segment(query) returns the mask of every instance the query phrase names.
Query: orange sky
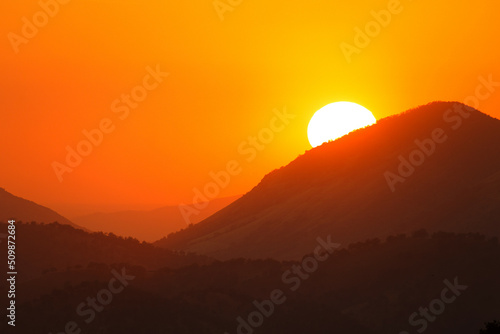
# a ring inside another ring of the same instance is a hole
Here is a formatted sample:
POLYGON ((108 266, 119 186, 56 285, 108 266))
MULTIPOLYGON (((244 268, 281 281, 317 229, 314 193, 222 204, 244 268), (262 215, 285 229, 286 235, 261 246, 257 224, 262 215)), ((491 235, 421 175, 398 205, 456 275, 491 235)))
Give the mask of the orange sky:
MULTIPOLYGON (((500 79, 498 63, 500 56, 498 15, 500 3, 492 1, 476 2, 438 2, 423 0, 403 0, 387 25, 348 62, 340 49, 341 42, 354 44, 355 27, 364 28, 373 18, 369 12, 383 10, 396 5, 387 1, 324 1, 304 2, 249 0, 224 13, 222 22, 211 1, 72 0, 60 6, 32 38, 14 48, 10 32, 22 36, 23 18, 42 20, 40 3, 34 0, 2 1, 1 42, 0 134, 0 186, 13 193, 71 215, 80 204, 89 210, 100 209, 146 208, 192 201, 194 187, 201 189, 210 181, 209 172, 223 170, 231 159, 240 162, 241 173, 232 177, 218 196, 227 196, 247 192, 267 173, 289 162, 309 148, 306 132, 308 121, 316 110, 329 103, 341 100, 356 102, 370 109, 377 119, 435 100, 462 100, 475 92, 479 75, 500 79), (74 148, 85 138, 81 131, 97 128, 103 119, 109 119, 114 127, 82 162, 59 182, 52 165, 55 160, 64 164, 67 145, 74 148), (154 67, 170 73, 123 121, 110 105, 142 83, 149 67, 154 67), (284 109, 296 116, 249 162, 237 149, 247 138, 268 127, 274 116, 273 109, 284 109)), ((500 119, 500 92, 481 102, 480 110, 500 119)))

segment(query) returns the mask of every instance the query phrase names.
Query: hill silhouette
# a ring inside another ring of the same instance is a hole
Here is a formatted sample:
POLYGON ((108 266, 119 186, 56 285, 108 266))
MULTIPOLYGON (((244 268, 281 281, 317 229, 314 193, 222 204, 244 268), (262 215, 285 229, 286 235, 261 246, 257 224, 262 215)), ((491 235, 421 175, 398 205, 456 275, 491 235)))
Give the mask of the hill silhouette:
MULTIPOLYGON (((90 264, 103 264, 126 263, 137 266, 141 266, 149 270, 153 270, 166 267, 173 268, 196 263, 202 264, 211 262, 207 257, 162 249, 145 242, 140 243, 137 239, 119 237, 113 234, 105 234, 101 232, 90 233, 70 226, 56 223, 48 224, 26 223, 16 222, 16 233, 18 240, 16 249, 18 261, 22 267, 22 274, 18 279, 25 280, 32 279, 51 272, 66 271, 72 268, 85 268, 90 264)), ((7 225, 0 223, 0 230, 7 231, 7 225)))
POLYGON ((241 196, 234 196, 212 200, 207 203, 205 208, 196 215, 194 214, 189 217, 190 221, 186 222, 180 211, 178 206, 169 206, 147 211, 134 211, 134 210, 109 213, 97 213, 78 217, 73 219, 76 223, 93 231, 110 232, 120 236, 136 238, 141 241, 153 242, 164 236, 177 231, 185 227, 190 223, 195 224, 223 208, 241 196))
POLYGON ((42 223, 51 223, 56 222, 74 227, 80 229, 84 229, 84 228, 75 224, 55 211, 31 201, 22 198, 14 195, 8 192, 4 189, 0 187, 0 221, 5 223, 9 220, 13 219, 17 221, 36 221, 42 223))
POLYGON ((500 121, 457 102, 435 102, 380 121, 373 126, 358 130, 337 140, 322 145, 307 152, 286 166, 270 173, 251 191, 232 204, 196 225, 172 234, 155 244, 164 247, 195 252, 220 259, 239 257, 256 258, 297 259, 313 246, 318 236, 331 234, 334 241, 343 245, 375 237, 384 237, 393 233, 406 233, 423 227, 431 231, 444 230, 458 232, 479 232, 492 236, 500 236, 500 145, 500 121), (398 182, 393 182, 395 174, 399 176, 398 182), (407 166, 411 158, 415 166, 407 166))
MULTIPOLYGON (((344 249, 335 251, 302 281, 298 290, 291 291, 292 284, 283 280, 281 275, 295 266, 304 266, 309 255, 305 255, 302 261, 253 260, 238 259, 208 264, 159 269, 152 272, 127 264, 92 266, 47 273, 39 278, 21 282, 18 291, 44 291, 43 295, 21 300, 18 309, 18 330, 24 333, 59 333, 68 321, 75 321, 84 333, 237 333, 238 317, 246 318, 256 310, 254 301, 261 302, 270 298, 270 292, 278 288, 285 293, 286 301, 276 306, 254 333, 316 333, 377 334, 409 332, 414 333, 426 326, 425 334, 440 333, 475 334, 487 323, 499 315, 500 295, 498 261, 500 250, 497 238, 487 238, 479 234, 459 234, 440 232, 431 234, 419 229, 410 236, 404 235, 389 236, 386 241, 372 239, 350 245, 344 249), (87 324, 74 312, 77 306, 106 287, 113 271, 124 267, 135 279, 87 324), (409 318, 422 307, 429 307, 444 296, 448 300, 432 321, 423 321, 424 316, 417 316, 418 323, 410 324, 409 318), (447 284, 456 283, 461 289, 454 291, 447 284), (54 282, 60 285, 47 289, 40 288, 54 282)), ((36 225, 36 229, 51 229, 68 227, 36 225)), ((2 321, 0 328, 8 326, 2 321)))

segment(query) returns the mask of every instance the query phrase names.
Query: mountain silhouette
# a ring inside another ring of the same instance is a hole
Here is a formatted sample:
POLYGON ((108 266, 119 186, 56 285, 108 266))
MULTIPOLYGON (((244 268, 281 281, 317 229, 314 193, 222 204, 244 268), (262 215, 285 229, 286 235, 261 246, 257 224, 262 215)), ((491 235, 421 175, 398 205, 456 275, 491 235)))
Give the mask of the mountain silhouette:
MULTIPOLYGON (((417 333, 440 334, 445 333, 476 334, 484 323, 498 317, 500 294, 498 262, 500 247, 497 238, 487 238, 479 234, 459 234, 438 232, 431 235, 422 230, 408 235, 389 236, 385 241, 374 239, 349 245, 346 249, 336 250, 313 271, 309 270, 303 280, 284 280, 282 275, 294 267, 302 267, 313 254, 306 255, 302 261, 251 260, 245 259, 205 262, 202 257, 184 256, 144 244, 96 233, 90 234, 60 225, 33 225, 21 225, 22 231, 34 245, 23 250, 24 267, 40 255, 37 249, 42 247, 45 264, 50 264, 51 249, 47 253, 45 245, 66 253, 58 261, 63 268, 40 272, 37 277, 19 282, 18 313, 20 321, 16 328, 21 333, 61 333, 69 321, 75 321, 84 333, 208 333, 212 334, 231 333, 335 333, 358 334, 417 333), (78 305, 92 297, 101 300, 103 290, 108 286, 113 270, 120 271, 124 270, 135 277, 123 291, 113 297, 112 304, 103 306, 102 311, 89 323, 76 313, 78 305), (237 330, 239 317, 249 322, 258 309, 255 303, 263 304, 277 288, 287 297, 284 303, 274 306, 263 319, 263 325, 255 329, 237 330), (420 311, 423 306, 429 311, 429 322, 420 311), (445 310, 433 308, 441 302, 445 310), (80 262, 97 259, 99 263, 80 262), (65 267, 68 259, 72 267, 65 267)), ((0 323, 0 332, 8 332, 6 321, 0 323)))
POLYGON ((199 210, 199 214, 193 214, 189 216, 189 223, 184 219, 178 206, 168 206, 148 211, 133 210, 110 213, 96 213, 79 217, 73 219, 76 223, 93 231, 110 232, 120 236, 132 237, 142 241, 152 242, 157 240, 161 237, 173 232, 180 230, 185 227, 190 223, 195 224, 208 217, 237 199, 241 196, 232 196, 213 200, 208 202, 203 210, 199 210))
POLYGON ((443 230, 451 232, 479 232, 489 236, 500 236, 500 145, 500 121, 458 102, 434 102, 381 120, 375 125, 355 131, 341 138, 310 150, 287 165, 266 175, 254 189, 232 204, 201 222, 158 241, 157 246, 195 252, 224 260, 235 257, 258 258, 297 259, 313 249, 317 237, 331 235, 332 241, 343 245, 375 237, 385 237, 391 234, 406 233, 422 228, 432 231, 443 230))
POLYGON ((8 192, 4 189, 0 187, 0 222, 6 223, 7 221, 12 219, 18 221, 28 222, 35 221, 41 223, 51 223, 56 222, 74 227, 80 229, 84 229, 52 210, 36 203, 16 196, 8 192))
MULTIPOLYGON (((205 264, 211 262, 207 257, 181 252, 176 252, 154 246, 145 242, 140 242, 136 239, 119 237, 111 233, 107 234, 100 232, 87 232, 70 226, 57 223, 45 224, 33 223, 16 223, 16 234, 22 237, 22 244, 17 249, 17 257, 23 261, 23 275, 19 277, 20 282, 35 278, 52 272, 67 271, 71 269, 79 269, 102 264, 108 265, 112 264, 125 263, 135 266, 141 266, 150 270, 155 270, 161 268, 174 268, 194 264, 205 264)), ((0 223, 1 231, 7 231, 7 224, 0 223)))

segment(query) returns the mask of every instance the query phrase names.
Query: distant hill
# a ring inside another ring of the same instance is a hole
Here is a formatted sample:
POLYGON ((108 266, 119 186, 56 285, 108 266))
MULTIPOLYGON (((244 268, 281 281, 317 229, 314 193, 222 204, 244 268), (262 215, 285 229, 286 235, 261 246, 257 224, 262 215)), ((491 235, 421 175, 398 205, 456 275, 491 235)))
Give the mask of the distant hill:
POLYGON ((13 219, 17 221, 29 222, 34 221, 41 223, 51 223, 56 222, 74 227, 82 230, 83 228, 75 224, 66 218, 54 211, 29 200, 16 196, 8 192, 4 189, 0 187, 0 221, 5 223, 9 220, 13 219))
MULTIPOLYGON (((455 234, 440 232, 430 235, 420 231, 407 235, 390 236, 385 242, 374 239, 350 245, 345 249, 337 250, 312 271, 308 259, 315 257, 311 254, 299 262, 281 262, 273 260, 251 260, 239 259, 202 265, 162 269, 150 272, 128 265, 74 268, 47 273, 37 279, 19 284, 18 311, 19 319, 27 319, 16 326, 21 333, 56 333, 72 320, 86 333, 176 333, 181 334, 204 333, 210 334, 233 333, 293 334, 316 333, 370 334, 411 333, 441 334, 445 333, 477 334, 485 322, 497 319, 500 312, 500 272, 497 267, 500 250, 498 239, 485 237, 478 234, 455 234), (96 298, 108 285, 113 267, 119 271, 121 267, 136 278, 123 291, 113 297, 112 303, 88 323, 74 311, 89 297, 96 298), (261 307, 267 314, 260 323, 255 303, 263 305, 278 288, 286 299, 279 305, 261 307), (238 331, 238 317, 262 325, 257 328, 238 331), (302 267, 301 280, 297 271, 286 280, 281 277, 295 267, 302 267), (27 300, 22 296, 31 291, 43 295, 27 300), (426 319, 422 312, 422 307, 429 312, 426 319)), ((5 321, 0 323, 0 331, 8 327, 5 321)))
POLYGON ((405 233, 423 227, 430 231, 443 230, 459 232, 480 232, 494 237, 500 234, 500 121, 462 104, 453 102, 436 102, 381 120, 377 124, 351 133, 339 139, 310 150, 286 166, 270 173, 251 191, 229 206, 196 225, 173 234, 157 242, 159 246, 195 252, 223 259, 238 257, 257 258, 296 259, 310 249, 318 236, 331 234, 334 241, 343 245, 375 237, 384 237, 393 233, 405 233), (417 166, 408 165, 410 160, 417 166))
MULTIPOLYGON (((148 211, 124 211, 112 213, 97 213, 78 217, 73 219, 76 223, 93 231, 111 232, 120 236, 130 236, 139 240, 151 242, 155 241, 169 234, 185 228, 188 224, 183 217, 178 206, 168 206, 157 209, 148 211)), ((206 203, 206 208, 200 211, 198 215, 191 214, 189 223, 195 224, 230 204, 242 196, 233 196, 224 198, 216 199, 206 203)))

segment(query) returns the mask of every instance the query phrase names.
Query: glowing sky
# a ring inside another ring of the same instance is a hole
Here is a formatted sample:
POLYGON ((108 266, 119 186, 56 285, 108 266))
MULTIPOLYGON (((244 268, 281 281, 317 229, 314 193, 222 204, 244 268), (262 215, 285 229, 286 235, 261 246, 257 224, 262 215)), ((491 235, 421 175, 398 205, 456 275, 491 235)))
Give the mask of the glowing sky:
MULTIPOLYGON (((247 192, 267 173, 289 162, 309 148, 306 131, 308 122, 316 110, 332 101, 353 101, 371 110, 377 119, 435 100, 463 100, 474 93, 480 76, 500 79, 500 56, 498 15, 500 8, 499 2, 438 2, 426 0, 401 1, 399 12, 362 48, 347 61, 340 47, 343 42, 354 46, 355 30, 374 20, 373 13, 395 5, 385 1, 282 1, 246 0, 224 13, 222 22, 211 1, 72 0, 60 6, 44 26, 15 52, 8 33, 22 35, 23 17, 31 21, 41 7, 36 0, 2 1, 0 28, 3 37, 0 43, 1 60, 0 117, 0 186, 15 194, 58 209, 67 208, 69 204, 84 204, 102 208, 149 207, 192 201, 194 187, 202 188, 210 179, 209 172, 224 169, 230 160, 240 161, 242 169, 218 195, 225 196, 247 192), (84 137, 81 131, 97 128, 103 119, 110 119, 115 127, 92 152, 60 183, 51 165, 55 161, 64 162, 67 146, 75 147, 84 137), (158 67, 170 74, 123 120, 111 108, 112 103, 143 83, 148 68, 158 67), (238 150, 241 144, 268 126, 274 116, 273 109, 284 109, 295 116, 250 162, 238 150)), ((500 119, 500 96, 500 92, 481 102, 480 110, 500 119)))

